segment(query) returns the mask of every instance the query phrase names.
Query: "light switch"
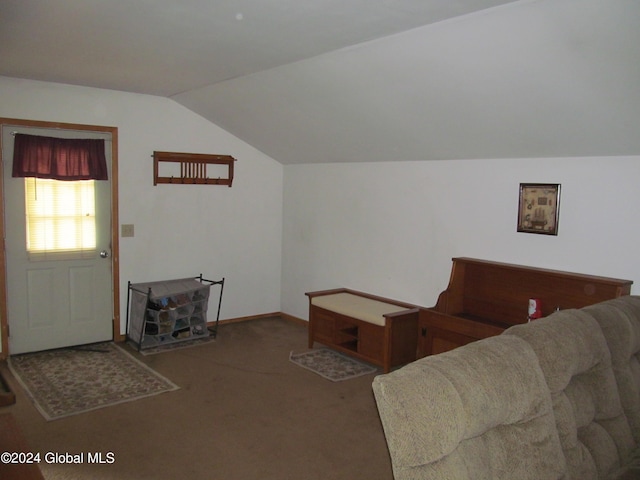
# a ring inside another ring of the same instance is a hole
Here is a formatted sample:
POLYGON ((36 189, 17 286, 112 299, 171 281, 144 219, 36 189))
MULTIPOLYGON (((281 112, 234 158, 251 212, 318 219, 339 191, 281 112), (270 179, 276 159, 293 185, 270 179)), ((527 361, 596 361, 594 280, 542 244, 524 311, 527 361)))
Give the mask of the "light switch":
POLYGON ((122 224, 121 227, 121 236, 124 237, 134 237, 134 225, 132 224, 122 224))

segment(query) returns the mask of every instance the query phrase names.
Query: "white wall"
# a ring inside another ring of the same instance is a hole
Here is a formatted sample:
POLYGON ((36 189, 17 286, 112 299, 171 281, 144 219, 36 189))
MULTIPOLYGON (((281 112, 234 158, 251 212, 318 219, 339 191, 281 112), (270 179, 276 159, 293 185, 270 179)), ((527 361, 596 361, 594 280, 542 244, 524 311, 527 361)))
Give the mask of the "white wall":
POLYGON ((284 189, 283 271, 282 308, 285 313, 308 319, 308 303, 304 292, 337 287, 347 287, 427 306, 435 305, 438 295, 448 285, 452 257, 463 256, 634 280, 633 293, 640 292, 640 255, 637 247, 640 236, 640 225, 634 212, 640 202, 640 157, 609 157, 603 158, 526 159, 310 165, 285 166, 284 189), (521 182, 561 183, 559 236, 516 233, 519 186, 521 182))
POLYGON ((221 318, 234 318, 280 311, 283 168, 279 163, 171 100, 160 97, 0 77, 0 117, 109 126, 119 127, 119 219, 121 224, 135 224, 135 238, 120 238, 120 272, 121 328, 125 328, 128 279, 135 282, 187 277, 201 273, 208 278, 226 278, 221 318), (153 185, 152 156, 153 150, 198 153, 229 154, 237 159, 233 186, 203 186, 153 185))
POLYGON ((447 285, 453 256, 467 256, 634 280, 633 293, 640 292, 640 256, 635 252, 640 228, 634 212, 640 201, 640 157, 576 158, 332 164, 283 166, 174 102, 165 98, 0 77, 0 117, 114 126, 119 128, 120 223, 135 225, 135 238, 120 238, 121 318, 124 329, 127 280, 142 281, 202 274, 227 278, 221 318, 233 318, 277 311, 307 319, 306 291, 345 286, 428 306, 447 285), (152 185, 152 152, 156 150, 230 154, 238 159, 233 187, 152 185), (519 182, 562 183, 559 229, 558 237, 516 233, 519 182))

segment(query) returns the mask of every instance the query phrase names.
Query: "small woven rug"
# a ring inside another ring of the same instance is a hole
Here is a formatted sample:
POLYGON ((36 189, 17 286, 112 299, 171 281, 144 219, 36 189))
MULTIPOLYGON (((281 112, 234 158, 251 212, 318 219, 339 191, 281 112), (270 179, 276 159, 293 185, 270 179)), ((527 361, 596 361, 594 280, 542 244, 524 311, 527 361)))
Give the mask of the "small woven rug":
POLYGON ((318 349, 313 349, 300 353, 290 353, 290 361, 327 379, 334 382, 347 380, 372 373, 378 370, 375 366, 360 361, 327 348, 320 348, 318 349))
POLYGON ((175 390, 179 387, 132 356, 113 342, 106 342, 91 345, 10 356, 8 367, 42 415, 48 420, 54 420, 175 390))

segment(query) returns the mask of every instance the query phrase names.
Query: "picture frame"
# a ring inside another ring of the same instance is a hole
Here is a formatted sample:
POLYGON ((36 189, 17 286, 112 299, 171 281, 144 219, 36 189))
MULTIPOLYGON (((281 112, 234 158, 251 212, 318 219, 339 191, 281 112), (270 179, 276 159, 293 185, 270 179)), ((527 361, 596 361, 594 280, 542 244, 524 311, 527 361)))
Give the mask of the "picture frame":
POLYGON ((558 228, 561 184, 547 183, 521 183, 519 191, 519 202, 517 231, 520 232, 550 235, 558 235, 558 228))

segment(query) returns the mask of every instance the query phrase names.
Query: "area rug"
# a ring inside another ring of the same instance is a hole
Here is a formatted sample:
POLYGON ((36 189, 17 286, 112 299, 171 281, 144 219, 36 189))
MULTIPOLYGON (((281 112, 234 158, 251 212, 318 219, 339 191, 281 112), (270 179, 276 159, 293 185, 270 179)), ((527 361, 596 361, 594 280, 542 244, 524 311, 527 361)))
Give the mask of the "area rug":
POLYGON ((54 420, 175 390, 179 387, 141 362, 111 341, 84 346, 11 356, 9 360, 9 368, 42 415, 48 420, 54 420))
POLYGON ((290 353, 290 361, 327 379, 334 382, 347 380, 371 373, 377 371, 377 367, 360 361, 330 349, 324 348, 313 349, 300 353, 290 353))

